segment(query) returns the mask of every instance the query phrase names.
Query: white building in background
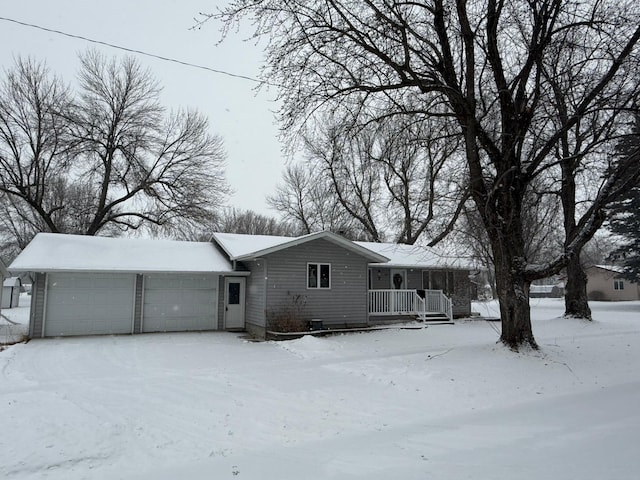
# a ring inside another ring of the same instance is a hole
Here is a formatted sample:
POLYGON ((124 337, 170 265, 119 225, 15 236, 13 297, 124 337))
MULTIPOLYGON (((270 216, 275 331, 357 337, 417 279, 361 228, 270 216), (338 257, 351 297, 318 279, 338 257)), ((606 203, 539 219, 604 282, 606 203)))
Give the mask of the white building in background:
POLYGON ((585 270, 588 278, 587 289, 588 299, 596 301, 623 301, 640 300, 640 285, 623 278, 621 275, 623 268, 618 266, 608 265, 594 265, 585 270))

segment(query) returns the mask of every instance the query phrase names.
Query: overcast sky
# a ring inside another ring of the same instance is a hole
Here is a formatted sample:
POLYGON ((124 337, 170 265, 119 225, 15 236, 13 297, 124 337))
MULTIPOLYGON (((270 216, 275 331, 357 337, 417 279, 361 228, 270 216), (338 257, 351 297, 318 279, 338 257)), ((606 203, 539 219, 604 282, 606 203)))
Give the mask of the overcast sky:
MULTIPOLYGON (((16 56, 31 56, 46 61, 50 68, 69 82, 74 81, 78 65, 77 54, 89 48, 96 48, 110 56, 134 55, 142 64, 150 69, 163 86, 162 103, 168 107, 195 107, 208 117, 212 132, 223 136, 227 152, 227 177, 235 193, 229 203, 233 206, 275 216, 265 205, 265 196, 272 192, 281 175, 285 162, 277 136, 278 132, 273 113, 277 109, 275 89, 256 91, 253 82, 124 51, 0 20, 0 61, 3 71, 11 67, 16 56)), ((224 0, 54 0, 6 0, 1 3, 0 16, 117 45, 237 74, 255 78, 263 58, 261 46, 246 40, 249 30, 233 35, 220 45, 216 45, 220 37, 218 26, 212 23, 198 30, 190 30, 199 12, 211 12, 224 0)))

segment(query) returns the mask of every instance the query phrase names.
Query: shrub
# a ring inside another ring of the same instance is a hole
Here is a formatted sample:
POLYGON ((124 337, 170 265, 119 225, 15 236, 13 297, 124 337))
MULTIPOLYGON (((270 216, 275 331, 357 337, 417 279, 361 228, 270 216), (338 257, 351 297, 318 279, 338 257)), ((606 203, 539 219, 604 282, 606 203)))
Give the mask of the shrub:
POLYGON ((588 300, 595 301, 602 301, 606 300, 606 296, 605 296, 604 292, 595 290, 597 291, 593 291, 589 292, 588 296, 588 300))
POLYGON ((283 333, 308 331, 308 322, 305 318, 304 311, 306 304, 306 297, 303 295, 291 295, 289 301, 279 309, 268 313, 267 317, 269 329, 273 331, 283 333))

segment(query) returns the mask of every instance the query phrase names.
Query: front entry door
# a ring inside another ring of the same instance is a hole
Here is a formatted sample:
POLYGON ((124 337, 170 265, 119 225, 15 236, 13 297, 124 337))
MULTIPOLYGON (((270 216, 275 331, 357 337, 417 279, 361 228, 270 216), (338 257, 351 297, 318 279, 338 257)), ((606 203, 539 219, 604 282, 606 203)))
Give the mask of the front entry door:
POLYGON ((225 277, 225 293, 224 297, 225 307, 224 329, 244 329, 245 325, 245 278, 233 277, 225 277))
POLYGON ((397 290, 407 290, 406 269, 391 269, 390 276, 390 280, 391 284, 389 288, 397 290))

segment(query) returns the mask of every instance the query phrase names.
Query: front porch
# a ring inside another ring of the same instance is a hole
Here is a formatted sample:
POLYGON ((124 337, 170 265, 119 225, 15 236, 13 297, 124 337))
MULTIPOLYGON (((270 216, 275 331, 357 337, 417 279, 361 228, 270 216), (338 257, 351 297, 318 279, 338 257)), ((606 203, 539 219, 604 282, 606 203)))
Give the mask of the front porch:
POLYGON ((442 290, 423 290, 377 289, 375 290, 369 290, 369 307, 368 311, 370 316, 387 316, 391 315, 408 316, 415 316, 418 320, 440 319, 446 317, 449 321, 453 320, 452 300, 445 295, 442 290))

